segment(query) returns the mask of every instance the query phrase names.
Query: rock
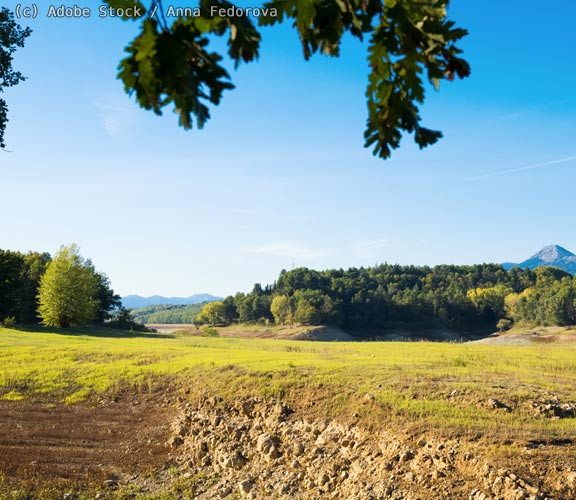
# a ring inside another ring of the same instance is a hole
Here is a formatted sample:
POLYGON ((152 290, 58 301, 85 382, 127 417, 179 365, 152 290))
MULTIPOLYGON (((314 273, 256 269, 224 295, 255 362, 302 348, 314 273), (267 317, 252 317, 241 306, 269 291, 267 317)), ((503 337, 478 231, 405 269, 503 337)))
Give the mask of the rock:
POLYGON ((241 493, 245 495, 251 492, 253 486, 253 482, 251 480, 247 479, 242 481, 238 484, 238 487, 241 493))
POLYGON ((445 477, 445 474, 442 472, 438 470, 434 470, 432 473, 431 477, 433 480, 437 480, 440 478, 445 477))
POLYGON ((246 463, 246 459, 238 452, 227 456, 223 461, 223 465, 226 467, 236 469, 241 469, 246 463))
POLYGON ((232 489, 232 488, 228 486, 221 490, 219 494, 220 498, 225 498, 231 494, 233 490, 232 489))
MULTIPOLYGON (((282 401, 240 397, 236 403, 220 402, 210 409, 206 402, 186 408, 172 429, 174 438, 182 438, 180 447, 171 451, 171 458, 189 469, 190 478, 198 478, 198 498, 205 500, 221 498, 291 500, 297 498, 336 500, 416 500, 464 498, 471 500, 543 500, 536 489, 509 470, 497 470, 498 462, 485 463, 482 450, 463 438, 457 439, 441 438, 428 431, 415 435, 396 433, 393 427, 373 434, 363 427, 362 419, 338 422, 324 418, 316 420, 295 415, 282 401), (217 485, 210 482, 217 478, 217 485)), ((576 487, 576 471, 559 471, 564 489, 576 487)), ((538 471, 530 474, 527 479, 540 476, 538 471)), ((571 498, 568 494, 557 498, 571 498)))
POLYGON ((296 457, 301 456, 304 452, 304 446, 301 442, 297 441, 299 442, 295 442, 292 447, 292 452, 296 457))
POLYGON ((316 481, 316 483, 318 486, 322 486, 329 482, 330 479, 328 475, 324 472, 322 472, 318 477, 316 481))
POLYGON ((173 447, 177 447, 183 444, 184 441, 183 440, 180 436, 176 436, 171 440, 170 445, 173 447))
POLYGON ((274 442, 271 435, 269 433, 265 433, 258 436, 256 447, 257 451, 267 454, 274 445, 274 442))
POLYGON ((507 412, 511 412, 512 410, 510 407, 498 400, 493 398, 489 398, 487 402, 487 406, 490 408, 495 409, 502 409, 506 411, 507 412))

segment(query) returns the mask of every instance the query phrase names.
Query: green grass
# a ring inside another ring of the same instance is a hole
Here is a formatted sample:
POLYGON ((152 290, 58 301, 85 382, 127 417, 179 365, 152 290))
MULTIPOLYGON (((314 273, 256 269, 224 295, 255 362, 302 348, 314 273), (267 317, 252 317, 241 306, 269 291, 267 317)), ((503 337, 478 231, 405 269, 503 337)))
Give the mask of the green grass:
POLYGON ((572 345, 503 346, 495 345, 429 343, 329 343, 219 337, 134 335, 106 330, 24 331, 0 328, 0 398, 12 401, 28 398, 55 398, 67 404, 79 403, 94 396, 127 390, 150 392, 168 380, 173 384, 230 399, 243 394, 282 398, 294 404, 307 407, 312 414, 335 418, 362 418, 365 425, 379 427, 385 422, 428 427, 452 433, 474 433, 530 437, 571 437, 576 434, 576 418, 555 420, 532 416, 529 403, 555 394, 563 401, 576 401, 576 347, 572 345), (490 398, 499 399, 513 408, 512 414, 487 408, 483 403, 490 398), (368 392, 375 397, 370 402, 363 397, 368 392))

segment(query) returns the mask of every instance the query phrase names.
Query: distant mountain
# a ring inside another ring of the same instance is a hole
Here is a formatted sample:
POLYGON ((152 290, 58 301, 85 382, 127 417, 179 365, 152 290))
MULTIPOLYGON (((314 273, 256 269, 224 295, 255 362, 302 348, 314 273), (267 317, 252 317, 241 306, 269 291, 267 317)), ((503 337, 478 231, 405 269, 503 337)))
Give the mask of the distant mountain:
POLYGON ((550 245, 545 247, 528 259, 518 264, 506 262, 501 265, 505 268, 509 269, 516 267, 534 269, 541 266, 552 266, 557 267, 571 274, 576 274, 576 255, 562 247, 558 245, 550 245))
POLYGON ((126 308, 131 309, 135 309, 153 305, 183 305, 198 304, 204 302, 208 302, 222 300, 222 298, 208 294, 195 294, 187 298, 179 297, 165 297, 157 295, 149 297, 144 297, 137 295, 129 295, 122 298, 122 305, 126 308))

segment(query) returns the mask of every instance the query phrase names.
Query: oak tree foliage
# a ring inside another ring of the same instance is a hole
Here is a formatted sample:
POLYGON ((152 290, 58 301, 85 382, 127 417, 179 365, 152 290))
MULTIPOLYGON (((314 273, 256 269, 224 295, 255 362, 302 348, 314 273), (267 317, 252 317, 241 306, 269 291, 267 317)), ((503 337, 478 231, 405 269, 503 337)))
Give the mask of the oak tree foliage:
MULTIPOLYGON (((14 19, 14 14, 5 6, 0 9, 0 95, 7 88, 17 84, 25 79, 21 73, 14 70, 12 66, 13 54, 18 47, 23 47, 25 39, 30 35, 31 31, 29 28, 23 28, 16 23, 14 19)), ((5 148, 4 135, 8 119, 8 109, 6 101, 0 97, 0 148, 5 148)))
POLYGON ((191 129, 195 118, 197 128, 202 128, 210 117, 209 106, 220 104, 224 91, 234 88, 229 74, 222 64, 223 55, 209 48, 215 37, 223 37, 227 44, 227 54, 236 66, 254 61, 258 58, 262 36, 258 28, 288 22, 296 29, 306 60, 318 53, 333 57, 338 57, 343 38, 347 33, 367 43, 369 74, 366 94, 368 114, 364 146, 373 148, 373 154, 385 159, 399 146, 403 133, 414 134, 414 139, 420 148, 433 144, 442 136, 442 132, 423 127, 419 107, 424 102, 426 80, 438 89, 441 81, 469 77, 470 69, 456 44, 468 33, 446 17, 449 0, 271 0, 263 3, 260 17, 238 16, 235 5, 225 0, 200 0, 197 14, 167 22, 162 0, 152 0, 147 4, 132 0, 104 0, 113 8, 139 7, 140 32, 126 48, 127 56, 120 62, 118 75, 128 93, 133 94, 141 107, 161 114, 164 107, 171 105, 179 116, 179 123, 186 129, 191 129))

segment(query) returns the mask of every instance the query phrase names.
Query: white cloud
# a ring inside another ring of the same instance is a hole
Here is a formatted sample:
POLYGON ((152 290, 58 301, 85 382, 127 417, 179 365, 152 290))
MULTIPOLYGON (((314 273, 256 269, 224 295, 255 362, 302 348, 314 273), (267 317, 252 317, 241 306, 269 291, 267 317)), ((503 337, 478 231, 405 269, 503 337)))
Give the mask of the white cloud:
POLYGON ((248 252, 253 254, 274 256, 288 258, 296 260, 313 260, 327 256, 325 252, 313 249, 301 244, 295 243, 277 243, 249 249, 248 252))

